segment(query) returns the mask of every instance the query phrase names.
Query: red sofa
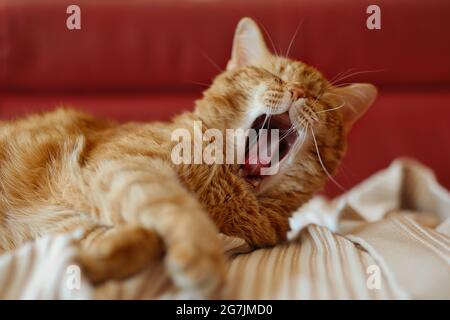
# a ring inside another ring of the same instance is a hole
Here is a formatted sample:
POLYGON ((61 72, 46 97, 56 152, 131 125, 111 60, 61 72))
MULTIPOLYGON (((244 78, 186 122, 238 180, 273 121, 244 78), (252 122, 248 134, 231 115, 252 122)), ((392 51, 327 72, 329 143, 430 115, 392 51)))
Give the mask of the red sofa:
MULTIPOLYGON (((288 55, 320 68, 331 80, 341 73, 354 75, 340 82, 370 81, 379 87, 380 95, 374 106, 355 127, 350 136, 349 151, 338 179, 347 189, 386 165, 393 159, 402 156, 414 157, 434 169, 441 183, 450 188, 450 18, 450 2, 446 0, 413 1, 405 0, 379 0, 375 3, 381 7, 381 30, 366 29, 367 7, 374 1, 310 0, 264 0, 244 1, 222 0, 196 1, 146 0, 122 1, 66 1, 62 0, 22 1, 5 0, 0 3, 0 119, 9 119, 37 110, 47 110, 59 105, 70 105, 99 115, 124 120, 143 121, 168 118, 184 110, 190 110, 203 89, 226 63, 229 57, 234 28, 241 17, 250 15, 266 29, 268 43, 280 53, 285 53, 297 26, 299 30, 288 55), (81 9, 81 30, 66 29, 66 9, 69 4, 78 4, 81 9)), ((327 193, 334 194, 340 191, 331 186, 327 193)))

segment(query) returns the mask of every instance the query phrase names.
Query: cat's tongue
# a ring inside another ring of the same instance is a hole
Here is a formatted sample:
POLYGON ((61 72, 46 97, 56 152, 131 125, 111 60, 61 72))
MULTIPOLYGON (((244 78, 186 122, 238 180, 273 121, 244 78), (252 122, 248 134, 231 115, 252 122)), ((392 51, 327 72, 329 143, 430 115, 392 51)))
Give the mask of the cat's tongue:
POLYGON ((259 140, 250 147, 248 153, 246 154, 245 161, 243 168, 246 176, 261 176, 261 168, 270 167, 271 165, 272 159, 275 154, 275 152, 279 146, 279 140, 272 142, 268 139, 267 143, 260 143, 259 140))

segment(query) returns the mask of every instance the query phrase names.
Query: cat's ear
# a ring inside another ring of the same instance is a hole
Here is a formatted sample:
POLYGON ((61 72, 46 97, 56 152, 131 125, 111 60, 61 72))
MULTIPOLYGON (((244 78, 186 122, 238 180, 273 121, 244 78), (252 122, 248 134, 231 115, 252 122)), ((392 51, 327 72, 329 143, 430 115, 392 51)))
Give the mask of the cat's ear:
POLYGON ((231 58, 227 66, 228 70, 241 67, 252 64, 256 64, 268 57, 270 53, 267 48, 261 31, 257 25, 252 19, 245 17, 240 20, 235 31, 231 58))
POLYGON ((353 124, 366 112, 376 99, 377 95, 377 91, 376 87, 371 84, 361 83, 353 84, 344 87, 334 88, 332 91, 341 105, 337 106, 342 114, 347 129, 350 129, 353 124))

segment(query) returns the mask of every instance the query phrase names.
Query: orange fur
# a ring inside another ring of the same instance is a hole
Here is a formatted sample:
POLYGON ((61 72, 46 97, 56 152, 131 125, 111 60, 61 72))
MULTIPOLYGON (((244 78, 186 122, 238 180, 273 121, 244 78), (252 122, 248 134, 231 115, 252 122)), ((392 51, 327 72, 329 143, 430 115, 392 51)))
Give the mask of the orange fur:
MULTIPOLYGON (((182 287, 212 293, 223 279, 223 260, 216 235, 218 230, 228 235, 241 237, 254 246, 273 245, 284 240, 289 229, 288 219, 291 213, 322 188, 327 179, 309 130, 304 145, 276 176, 267 179, 272 183, 262 191, 255 190, 240 174, 239 165, 173 165, 170 156, 174 143, 170 138, 174 129, 183 128, 192 131, 193 120, 201 120, 205 128, 228 129, 248 127, 254 119, 248 118, 255 102, 273 112, 282 107, 284 93, 294 89, 305 94, 305 105, 290 117, 294 126, 313 128, 318 148, 326 171, 334 174, 345 152, 347 132, 352 122, 368 108, 377 94, 373 86, 363 84, 336 89, 315 69, 297 61, 271 55, 266 48, 258 28, 249 18, 241 20, 236 32, 232 57, 227 70, 218 76, 196 105, 195 112, 182 114, 168 123, 122 124, 103 120, 69 109, 63 109, 0 124, 0 251, 14 249, 25 241, 34 239, 44 234, 69 231, 81 227, 89 232, 81 244, 80 261, 91 279, 97 281, 125 277, 141 269, 165 250, 167 266, 175 282, 182 287), (245 46, 252 46, 251 55, 245 46)), ((299 97, 291 96, 292 104, 299 97)))

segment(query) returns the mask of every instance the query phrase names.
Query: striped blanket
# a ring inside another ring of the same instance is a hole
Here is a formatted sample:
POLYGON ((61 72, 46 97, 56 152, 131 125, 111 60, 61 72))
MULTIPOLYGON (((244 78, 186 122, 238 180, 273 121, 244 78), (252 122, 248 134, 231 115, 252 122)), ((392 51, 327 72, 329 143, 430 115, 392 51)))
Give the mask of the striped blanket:
MULTIPOLYGON (((378 173, 332 202, 318 196, 297 211, 291 220, 292 230, 289 235, 289 241, 273 248, 250 251, 243 240, 222 236, 224 251, 228 257, 227 281, 221 298, 230 299, 450 299, 450 194, 437 183, 431 171, 412 160, 397 160, 388 168, 378 173)), ((83 277, 82 272, 74 263, 76 253, 74 243, 79 233, 45 237, 0 256, 0 299, 164 299, 195 298, 175 288, 166 274, 162 263, 156 263, 140 274, 123 281, 113 281, 94 287, 83 277)))

